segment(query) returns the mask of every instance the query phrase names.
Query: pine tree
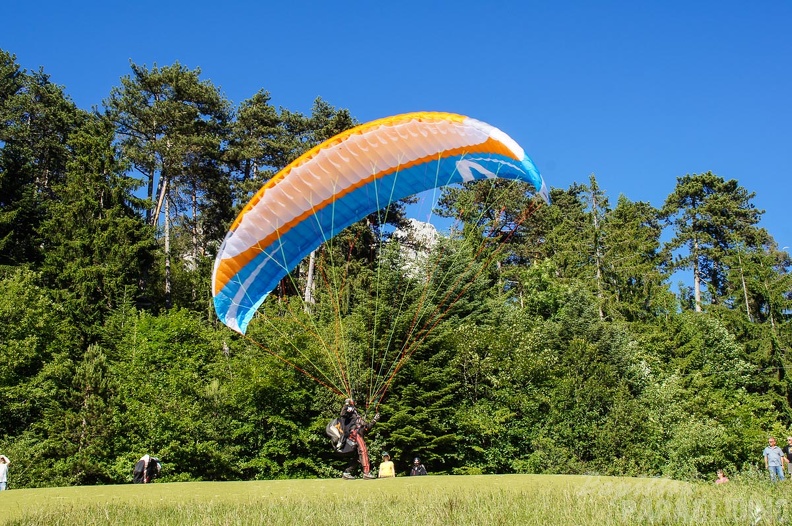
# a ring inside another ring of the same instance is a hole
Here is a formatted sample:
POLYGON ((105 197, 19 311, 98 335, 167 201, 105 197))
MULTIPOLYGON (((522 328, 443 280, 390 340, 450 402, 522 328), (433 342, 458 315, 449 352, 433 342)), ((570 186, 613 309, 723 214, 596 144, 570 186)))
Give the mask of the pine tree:
POLYGON ((684 250, 678 254, 671 269, 692 269, 695 307, 696 312, 702 311, 702 286, 706 287, 711 303, 719 303, 727 293, 726 285, 728 268, 724 259, 732 247, 741 240, 754 247, 758 241, 756 225, 763 211, 756 209, 751 202, 755 194, 750 193, 733 180, 726 181, 709 172, 702 174, 687 175, 678 178, 675 190, 667 199, 662 209, 662 216, 675 227, 674 238, 667 245, 667 250, 674 251, 684 250))
MULTIPOLYGON (((115 123, 123 154, 144 178, 150 208, 146 211, 146 220, 153 226, 163 225, 162 237, 164 252, 164 304, 169 309, 173 302, 173 282, 171 269, 174 258, 173 248, 181 248, 176 260, 196 268, 196 261, 204 256, 207 240, 200 215, 207 209, 214 209, 220 215, 213 220, 225 219, 230 212, 230 193, 222 165, 222 147, 227 138, 227 125, 230 119, 230 105, 211 82, 200 80, 200 69, 190 70, 178 63, 161 68, 132 65, 132 74, 121 79, 122 85, 113 89, 105 104, 107 116, 115 123), (186 241, 172 245, 172 228, 175 224, 186 241)), ((212 240, 219 234, 212 230, 212 240)))
POLYGON ((51 218, 44 222, 40 230, 45 255, 42 268, 45 279, 59 294, 73 323, 81 328, 86 344, 93 341, 106 316, 125 301, 145 303, 145 290, 141 288, 145 271, 151 264, 155 247, 150 228, 142 219, 144 202, 134 195, 140 181, 126 175, 123 164, 118 161, 113 143, 115 137, 112 123, 100 116, 83 113, 83 122, 79 130, 72 134, 69 144, 72 155, 68 163, 64 180, 52 188, 57 198, 50 206, 51 218))
POLYGON ((78 122, 78 110, 65 95, 62 87, 52 83, 43 70, 27 73, 16 64, 14 56, 0 50, 0 265, 39 264, 43 257, 42 245, 37 228, 49 217, 47 208, 54 198, 53 187, 62 181, 69 152, 66 140, 78 122))
POLYGON ((648 203, 631 201, 621 195, 616 207, 607 214, 602 228, 607 232, 607 242, 603 252, 603 270, 606 301, 605 309, 611 319, 623 319, 627 321, 651 321, 658 315, 662 315, 675 309, 675 302, 665 282, 668 274, 664 271, 666 256, 662 250, 660 238, 662 229, 657 210, 648 203))

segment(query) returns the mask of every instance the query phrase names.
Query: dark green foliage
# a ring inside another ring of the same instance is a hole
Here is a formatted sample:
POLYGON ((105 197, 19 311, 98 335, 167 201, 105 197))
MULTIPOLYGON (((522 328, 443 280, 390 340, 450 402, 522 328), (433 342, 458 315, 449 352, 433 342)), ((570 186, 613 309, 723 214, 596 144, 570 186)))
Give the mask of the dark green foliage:
POLYGON ((95 341, 96 335, 90 333, 101 326, 106 316, 124 301, 136 302, 142 299, 145 291, 140 289, 144 274, 152 262, 155 248, 149 227, 141 219, 142 202, 132 194, 140 183, 125 175, 112 144, 114 135, 111 123, 99 116, 84 115, 82 124, 69 141, 73 153, 63 182, 52 187, 57 197, 50 205, 51 217, 41 225, 40 232, 43 239, 44 257, 43 270, 45 278, 52 288, 60 291, 60 300, 73 325, 84 331, 84 341, 95 341))
POLYGON ((672 268, 679 269, 691 269, 693 273, 695 311, 702 310, 701 286, 705 286, 712 304, 720 303, 727 292, 727 275, 729 267, 724 259, 730 251, 741 245, 753 248, 758 247, 766 238, 765 233, 755 227, 763 212, 750 203, 754 195, 739 185, 735 179, 727 181, 709 172, 703 174, 688 175, 678 178, 675 190, 667 199, 661 214, 675 227, 675 235, 668 245, 669 250, 683 250, 676 259, 672 268))
POLYGON ((53 291, 41 286, 39 275, 23 269, 4 271, 0 285, 3 300, 0 304, 0 314, 3 320, 3 330, 0 339, 0 356, 4 357, 0 375, 0 391, 2 398, 0 416, 0 427, 5 434, 17 434, 30 426, 40 422, 52 402, 50 397, 58 386, 53 383, 53 375, 57 374, 59 357, 75 346, 75 342, 71 336, 73 329, 68 323, 63 309, 54 301, 53 291))
POLYGON ((11 457, 11 487, 129 483, 135 461, 147 452, 163 460, 163 481, 336 477, 347 461, 333 454, 323 429, 352 392, 368 415, 383 414, 367 438, 375 466, 383 448, 392 453, 399 474, 406 474, 413 456, 420 456, 431 473, 565 473, 709 478, 719 466, 734 471, 759 466, 766 435, 787 436, 792 425, 791 258, 757 222, 761 215, 747 189, 710 173, 681 177, 661 210, 620 196, 614 205, 595 180, 552 191, 553 205, 539 207, 527 186, 496 180, 446 189, 438 212, 457 221, 451 233, 434 244, 411 237, 407 202, 396 203, 341 232, 289 275, 264 304, 243 338, 215 320, 210 289, 212 258, 236 211, 277 171, 320 142, 357 124, 351 114, 317 98, 308 115, 273 106, 263 89, 233 111, 217 88, 180 64, 152 69, 135 65, 107 100, 105 116, 78 110, 44 72, 27 73, 11 54, 0 51, 0 356, 0 452, 11 457), (671 272, 693 270, 692 283, 675 296, 668 283, 671 272), (663 245, 664 226, 671 228, 671 241, 663 245))
POLYGON ((43 71, 29 73, 19 68, 13 56, 0 49, 0 170, 0 265, 38 264, 43 257, 40 238, 37 229, 48 216, 47 206, 55 196, 54 189, 63 179, 70 153, 66 143, 78 120, 78 111, 72 102, 64 95, 62 87, 52 83, 43 71))
POLYGON ((131 63, 132 75, 121 78, 122 86, 113 89, 105 103, 107 118, 114 123, 121 151, 128 163, 143 175, 147 198, 146 223, 163 230, 158 239, 162 244, 161 273, 165 291, 163 298, 165 308, 180 304, 201 303, 202 295, 196 283, 207 275, 191 280, 189 276, 202 268, 201 260, 209 256, 207 247, 222 236, 231 217, 232 195, 228 180, 228 169, 223 163, 223 148, 229 137, 230 104, 211 82, 200 79, 200 69, 191 70, 178 63, 171 66, 149 68, 131 63), (175 291, 174 281, 179 283, 181 290, 175 291), (181 272, 173 271, 176 266, 181 272))

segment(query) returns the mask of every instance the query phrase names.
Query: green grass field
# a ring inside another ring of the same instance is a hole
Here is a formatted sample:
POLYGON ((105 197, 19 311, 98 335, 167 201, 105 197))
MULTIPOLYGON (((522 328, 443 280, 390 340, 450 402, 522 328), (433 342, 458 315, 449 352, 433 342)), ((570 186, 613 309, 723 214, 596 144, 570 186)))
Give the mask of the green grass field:
POLYGON ((771 484, 732 482, 726 485, 693 484, 663 479, 552 475, 412 476, 378 480, 297 480, 238 482, 206 482, 52 488, 11 490, 0 493, 0 524, 71 525, 105 524, 218 525, 304 524, 403 525, 427 524, 435 525, 594 524, 789 524, 792 520, 792 510, 788 510, 792 493, 792 483, 771 484))

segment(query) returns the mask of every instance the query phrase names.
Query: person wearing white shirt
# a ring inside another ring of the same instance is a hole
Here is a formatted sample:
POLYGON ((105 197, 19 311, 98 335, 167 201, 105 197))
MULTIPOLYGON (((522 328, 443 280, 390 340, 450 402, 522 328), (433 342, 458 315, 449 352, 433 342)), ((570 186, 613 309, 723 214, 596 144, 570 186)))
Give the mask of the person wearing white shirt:
POLYGON ((0 455, 0 491, 7 489, 7 481, 8 465, 10 464, 10 460, 4 455, 0 455))

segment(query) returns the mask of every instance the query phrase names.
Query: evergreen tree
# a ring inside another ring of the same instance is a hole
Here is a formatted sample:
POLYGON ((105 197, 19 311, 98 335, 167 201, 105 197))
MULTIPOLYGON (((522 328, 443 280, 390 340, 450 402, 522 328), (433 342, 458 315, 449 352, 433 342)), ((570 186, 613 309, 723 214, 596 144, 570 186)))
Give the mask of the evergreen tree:
POLYGON ((526 242, 526 250, 534 252, 534 259, 541 260, 547 258, 553 261, 555 271, 561 279, 572 280, 589 278, 592 274, 588 265, 589 261, 591 235, 585 235, 590 229, 590 219, 586 211, 586 194, 588 190, 586 186, 575 183, 567 190, 555 189, 551 191, 552 206, 540 208, 530 219, 531 230, 526 242))
POLYGON ((591 174, 589 188, 589 206, 591 221, 592 235, 590 252, 594 270, 594 281, 596 285, 596 296, 598 300, 598 312, 601 320, 605 317, 603 309, 605 301, 604 268, 605 264, 604 253, 608 243, 607 234, 602 224, 610 210, 608 199, 597 183, 594 174, 591 174))
POLYGON ((65 95, 62 87, 52 83, 43 70, 28 73, 20 69, 14 56, 0 49, 0 265, 39 264, 43 257, 42 244, 38 232, 39 227, 49 214, 47 207, 54 197, 53 187, 62 181, 70 153, 67 144, 68 137, 78 122, 78 110, 65 95))
POLYGON ((605 310, 610 318, 618 320, 651 322, 656 316, 665 314, 674 310, 676 303, 666 283, 666 254, 662 249, 660 238, 662 229, 657 210, 648 203, 630 201, 621 195, 615 208, 604 218, 602 228, 607 234, 607 242, 602 252, 604 293, 606 299, 605 310))
POLYGON ((86 343, 93 342, 107 315, 125 301, 146 301, 141 285, 145 271, 151 264, 154 247, 150 229, 142 220, 143 202, 133 194, 140 182, 125 174, 124 166, 118 161, 113 143, 114 135, 112 123, 98 115, 84 114, 79 131, 74 132, 68 144, 72 152, 63 181, 52 187, 57 197, 50 206, 52 217, 43 223, 40 230, 45 248, 43 270, 45 278, 60 297, 73 324, 80 328, 86 343))
POLYGON ((102 484, 117 482, 118 478, 113 468, 116 460, 116 438, 123 431, 116 428, 115 404, 113 398, 115 386, 110 374, 108 360, 100 346, 90 345, 80 361, 75 362, 74 376, 71 385, 66 385, 62 396, 62 403, 49 415, 53 425, 46 430, 43 447, 51 457, 51 476, 64 481, 71 485, 102 484))
POLYGON ((226 156, 237 174, 235 188, 235 198, 239 207, 243 206, 252 195, 278 170, 287 165, 293 148, 284 144, 288 137, 284 129, 280 114, 270 103, 271 98, 268 92, 260 91, 251 98, 242 102, 238 108, 236 118, 231 125, 231 133, 226 156))
POLYGON ((677 184, 673 193, 667 198, 662 210, 662 215, 675 229, 674 237, 666 246, 671 251, 685 250, 677 256, 672 266, 672 270, 692 268, 695 306, 697 312, 702 311, 702 284, 706 287, 711 303, 719 303, 727 293, 727 278, 728 268, 724 258, 738 241, 754 247, 758 243, 756 226, 762 213, 751 202, 755 194, 747 192, 736 180, 726 181, 711 172, 677 177, 677 184))
MULTIPOLYGON (((189 241, 181 244, 183 252, 178 255, 180 261, 195 261, 204 255, 207 241, 201 222, 201 215, 205 209, 216 209, 221 219, 230 213, 230 195, 220 161, 230 118, 230 105, 211 82, 200 80, 200 69, 190 71, 180 63, 161 68, 132 65, 132 74, 121 79, 122 85, 113 89, 105 104, 107 116, 115 123, 123 154, 143 177, 150 208, 146 211, 146 219, 153 226, 159 225, 162 214, 164 261, 164 303, 169 308, 172 304, 173 287, 171 269, 173 259, 171 229, 174 218, 189 241)), ((218 235, 217 231, 209 230, 213 237, 218 235)))

